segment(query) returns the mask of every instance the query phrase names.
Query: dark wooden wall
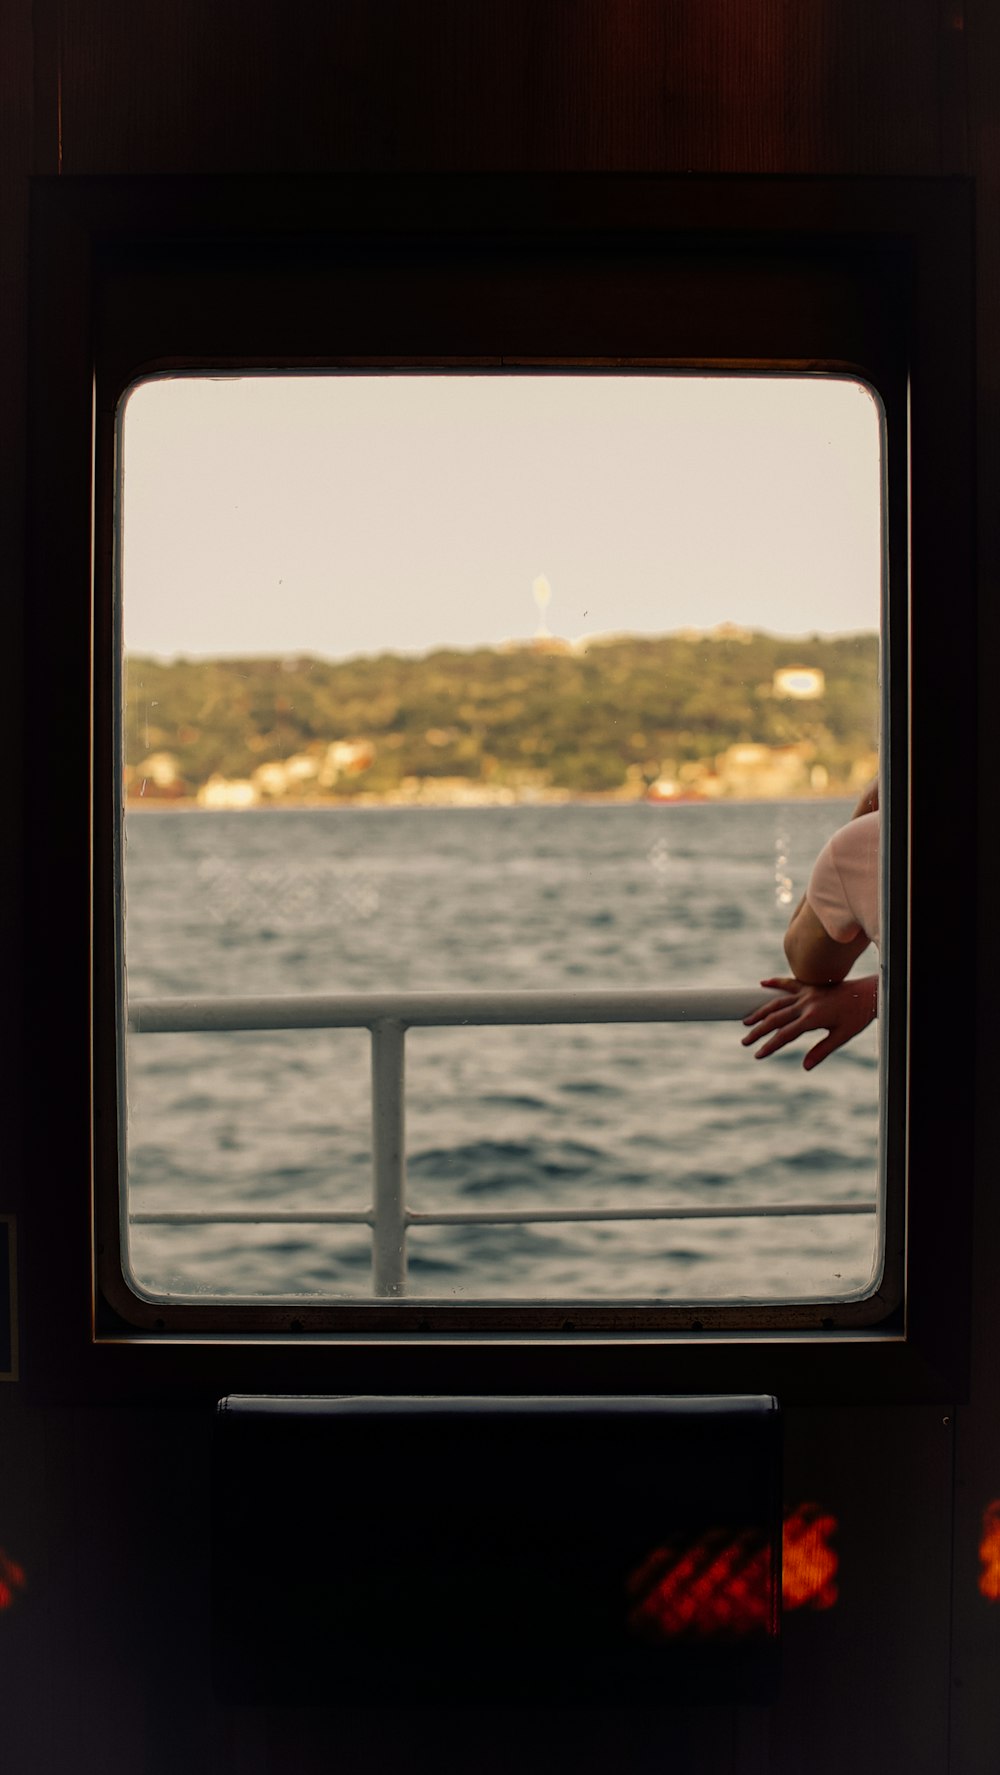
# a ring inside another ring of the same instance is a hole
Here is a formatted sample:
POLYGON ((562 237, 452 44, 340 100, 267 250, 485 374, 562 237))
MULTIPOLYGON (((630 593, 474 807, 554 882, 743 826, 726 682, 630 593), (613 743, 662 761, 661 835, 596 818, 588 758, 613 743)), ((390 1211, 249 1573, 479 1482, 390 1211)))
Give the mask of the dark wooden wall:
POLYGON ((32 170, 80 173, 351 169, 628 170, 759 172, 960 173, 970 170, 969 76, 990 0, 963 9, 961 0, 821 0, 798 6, 767 0, 434 0, 192 0, 160 5, 146 0, 8 1, 8 14, 34 17, 32 170))
MULTIPOLYGON (((362 170, 730 172, 973 175, 978 193, 980 658, 982 662, 981 805, 991 822, 1000 743, 993 719, 1000 556, 1000 7, 995 0, 528 0, 7 0, 0 10, 0 590, 0 754, 9 863, 0 873, 5 1023, 14 1051, 0 1074, 1 1212, 46 1186, 31 1168, 31 1136, 17 1149, 18 794, 56 795, 32 775, 32 716, 52 717, 36 662, 19 663, 24 553, 26 267, 29 175, 362 170)), ((885 1539, 895 1518, 900 1539, 863 1600, 867 1632, 790 1653, 798 1685, 769 1720, 706 1720, 666 1747, 651 1730, 623 1743, 610 1725, 573 1753, 576 1767, 804 1772, 897 1769, 911 1775, 994 1775, 1000 1764, 1000 1626, 975 1592, 977 1530, 984 1499, 1000 1494, 1000 1317, 996 1277, 1000 1261, 1000 1115, 993 997, 1000 974, 991 873, 973 882, 955 834, 956 925, 942 935, 942 966, 976 969, 982 993, 978 1029, 941 1032, 966 1047, 979 1081, 976 1336, 972 1401, 944 1418, 937 1407, 904 1410, 879 1423, 871 1413, 804 1414, 790 1427, 789 1460, 803 1480, 850 1469, 885 1539)), ((306 1723, 220 1719, 187 1684, 204 1648, 204 1597, 184 1602, 168 1580, 172 1562, 204 1587, 204 1546, 196 1526, 176 1543, 177 1501, 197 1478, 201 1433, 178 1416, 18 1411, 16 1387, 0 1388, 0 1541, 33 1502, 41 1522, 31 1583, 48 1591, 30 1634, 18 1641, 16 1609, 0 1620, 0 1683, 17 1678, 0 1714, 0 1750, 14 1775, 49 1775, 49 1770, 272 1772, 417 1766, 409 1746, 364 1721, 338 1756, 306 1723)), ((480 1721, 468 1740, 437 1722, 426 1766, 531 1764, 528 1726, 498 1747, 480 1721)), ((972 759, 942 759, 943 811, 951 772, 977 769, 972 759)), ((31 992, 31 957, 24 958, 22 989, 31 992)))

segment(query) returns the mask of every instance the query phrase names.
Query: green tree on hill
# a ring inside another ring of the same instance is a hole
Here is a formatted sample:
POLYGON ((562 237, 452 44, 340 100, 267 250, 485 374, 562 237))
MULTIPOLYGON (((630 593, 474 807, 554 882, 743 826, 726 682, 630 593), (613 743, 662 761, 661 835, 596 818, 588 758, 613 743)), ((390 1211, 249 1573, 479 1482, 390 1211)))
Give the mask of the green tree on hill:
POLYGON ((214 774, 245 778, 261 765, 304 753, 319 758, 335 740, 368 741, 375 761, 359 775, 339 777, 330 794, 394 791, 405 778, 453 777, 516 784, 529 780, 576 792, 607 792, 666 762, 710 764, 730 746, 749 742, 776 748, 806 741, 835 786, 847 780, 854 760, 870 753, 877 742, 878 637, 873 634, 789 639, 755 632, 744 640, 685 635, 627 636, 592 644, 585 653, 534 648, 437 650, 421 657, 386 654, 334 662, 310 657, 158 661, 133 655, 126 662, 125 765, 134 773, 151 752, 171 753, 184 786, 192 791, 214 774), (801 701, 774 695, 775 673, 787 667, 816 667, 825 677, 823 696, 801 701))

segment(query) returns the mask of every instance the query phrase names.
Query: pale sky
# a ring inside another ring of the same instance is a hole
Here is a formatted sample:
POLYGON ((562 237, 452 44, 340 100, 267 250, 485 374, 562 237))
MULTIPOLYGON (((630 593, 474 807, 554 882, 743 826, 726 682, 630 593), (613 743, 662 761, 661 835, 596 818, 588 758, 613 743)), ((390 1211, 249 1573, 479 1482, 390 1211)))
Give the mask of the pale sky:
POLYGON ((143 383, 128 397, 124 420, 123 595, 126 648, 158 657, 311 653, 326 657, 490 643, 535 634, 543 612, 553 634, 660 633, 729 621, 786 634, 875 630, 879 625, 882 529, 879 406, 862 384, 833 378, 574 374, 372 374, 168 378, 143 383))

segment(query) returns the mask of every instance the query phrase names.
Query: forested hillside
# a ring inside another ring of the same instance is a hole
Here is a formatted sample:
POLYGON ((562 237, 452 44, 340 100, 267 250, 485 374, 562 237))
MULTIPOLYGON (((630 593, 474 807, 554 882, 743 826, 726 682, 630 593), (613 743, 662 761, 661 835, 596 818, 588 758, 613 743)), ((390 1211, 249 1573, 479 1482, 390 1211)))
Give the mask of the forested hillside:
POLYGON ((437 779, 581 793, 641 790, 658 779, 692 783, 715 769, 719 756, 736 746, 797 747, 817 786, 844 788, 877 744, 877 635, 795 639, 726 629, 703 634, 608 638, 576 650, 554 640, 473 652, 443 649, 418 657, 387 653, 334 662, 310 657, 174 661, 168 664, 131 655, 127 663, 126 762, 130 793, 192 795, 211 778, 257 779, 277 795, 280 773, 260 769, 298 758, 284 792, 315 797, 390 795, 407 782, 437 779), (792 695, 779 675, 794 668, 811 675, 812 695, 792 695), (153 755, 161 760, 155 772, 143 768, 153 755))

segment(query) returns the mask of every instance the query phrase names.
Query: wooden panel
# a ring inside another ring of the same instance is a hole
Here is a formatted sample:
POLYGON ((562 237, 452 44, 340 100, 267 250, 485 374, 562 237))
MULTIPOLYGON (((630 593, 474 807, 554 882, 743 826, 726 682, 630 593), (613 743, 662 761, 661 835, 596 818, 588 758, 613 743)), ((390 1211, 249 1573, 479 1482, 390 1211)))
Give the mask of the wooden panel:
POLYGON ((792 7, 779 0, 626 0, 612 8, 603 0, 390 0, 184 0, 142 7, 129 0, 42 0, 37 9, 39 70, 37 170, 54 170, 61 121, 61 166, 66 173, 367 169, 612 170, 932 173, 963 170, 958 0, 819 0, 792 7))
MULTIPOLYGON (((783 1625, 784 1668, 781 1697, 771 1716, 770 1775, 944 1775, 947 1770, 950 1531, 953 1493, 951 1431, 935 1408, 789 1412, 785 1416, 785 1518, 808 1501, 831 1526, 819 1538, 815 1571, 824 1571, 836 1594, 829 1607, 808 1602, 786 1609, 783 1625), (823 1562, 832 1553, 836 1570, 828 1574, 823 1562)), ((969 1775, 967 1764, 955 1763, 952 1775, 969 1775)))
POLYGON ((687 115, 681 121, 679 145, 696 144, 699 162, 714 154, 720 170, 798 173, 940 172, 937 0, 819 0, 819 4, 785 7, 768 0, 736 6, 724 0, 710 0, 689 8, 681 61, 677 65, 687 115))
MULTIPOLYGON (((21 937, 22 884, 16 864, 22 809, 21 755, 24 689, 21 678, 22 618, 20 605, 25 565, 25 476, 24 439, 27 392, 24 343, 27 311, 28 174, 31 133, 31 81, 32 49, 30 0, 8 0, 0 9, 0 359, 0 463, 0 563, 0 759, 2 763, 5 867, 0 872, 0 942, 4 959, 5 1024, 9 1033, 19 1029, 25 967, 21 937)), ((0 1076, 0 1119, 4 1132, 4 1155, 0 1173, 0 1213, 17 1209, 21 1183, 18 1135, 19 1109, 23 1099, 22 1058, 17 1040, 8 1040, 0 1076)))
MULTIPOLYGON (((951 1767, 963 1775, 995 1775, 1000 1738, 1000 1602, 982 1595, 980 1547, 987 1507, 1000 1497, 1000 1414, 997 1410, 997 1352, 1000 1345, 1000 1294, 997 1289, 997 1254, 1000 1247, 1000 1193, 997 1188, 997 1154, 1000 1149, 1000 1106, 996 1086, 1000 1060, 996 991, 1000 970, 1000 929, 996 915, 996 841, 992 830, 1000 756, 1000 734, 996 719, 996 669, 1000 651, 1000 344, 1000 105, 997 94, 1000 63, 1000 11, 995 0, 974 0, 967 9, 970 155, 977 182, 978 439, 979 701, 979 926, 974 946, 965 949, 981 986, 976 1030, 960 1032, 977 1082, 977 1180, 972 1400, 958 1412, 956 1443, 956 1507, 953 1584, 954 1639, 951 1767)), ((963 894, 971 891, 967 864, 959 873, 963 894)))

